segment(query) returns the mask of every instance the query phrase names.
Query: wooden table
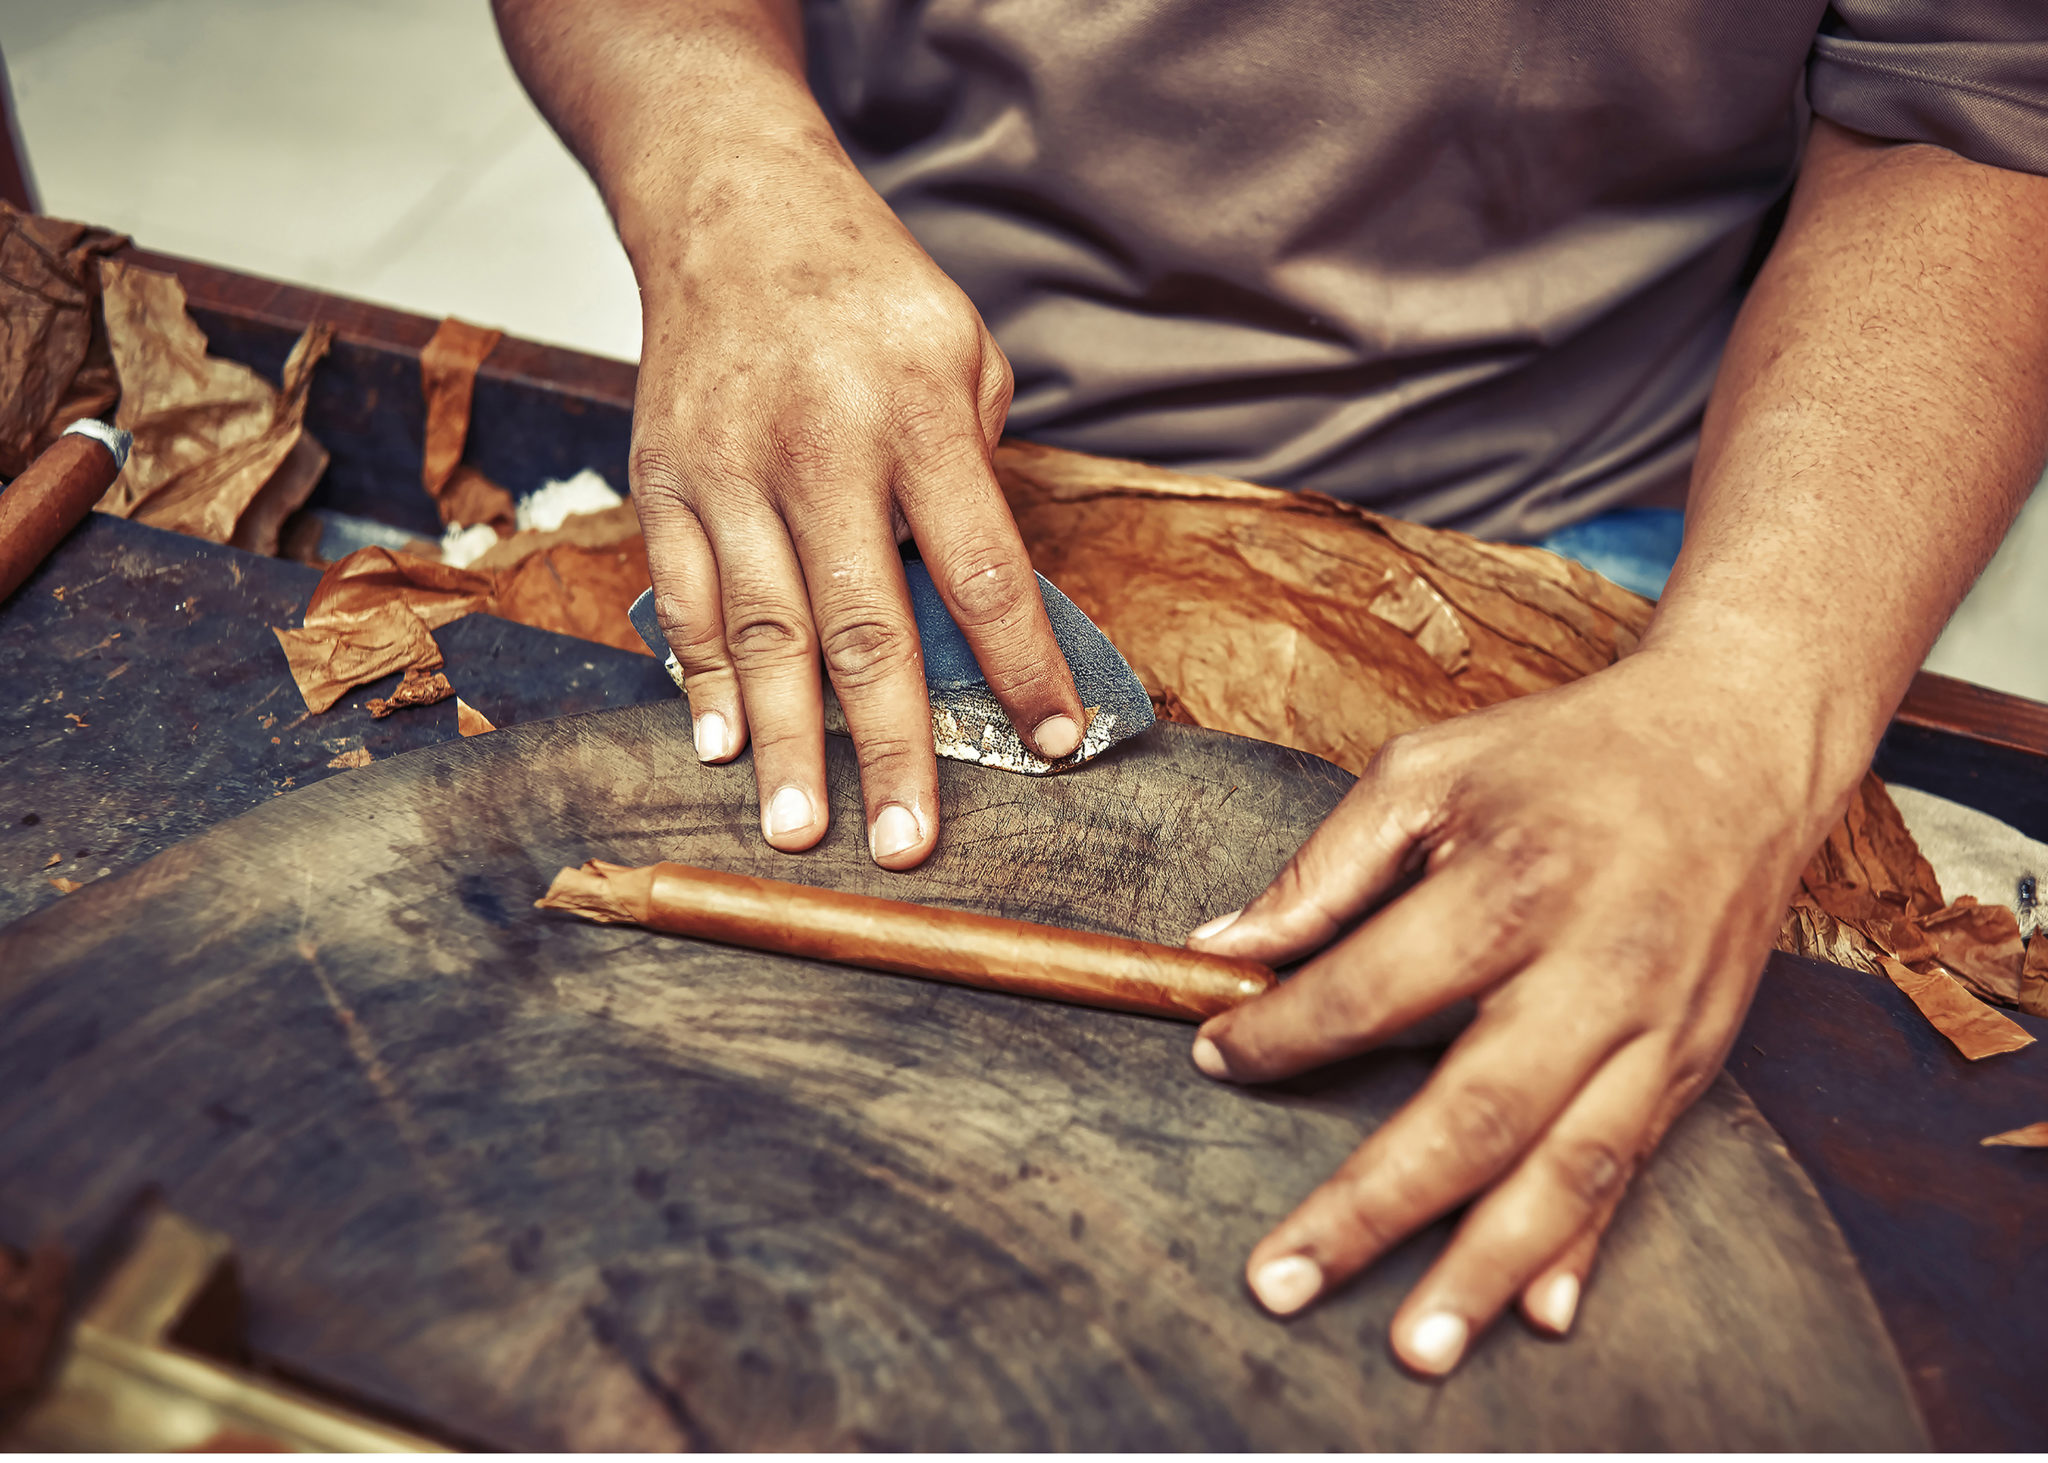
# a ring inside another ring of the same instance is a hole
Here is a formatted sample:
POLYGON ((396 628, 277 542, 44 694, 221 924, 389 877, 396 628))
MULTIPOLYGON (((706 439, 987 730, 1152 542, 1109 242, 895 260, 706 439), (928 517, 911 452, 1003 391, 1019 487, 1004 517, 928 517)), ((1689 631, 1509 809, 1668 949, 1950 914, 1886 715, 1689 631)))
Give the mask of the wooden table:
MULTIPOLYGON (((13 918, 59 897, 41 867, 53 849, 64 856, 52 873, 82 879, 125 868, 223 819, 328 775, 336 753, 361 745, 377 756, 454 737, 452 702, 376 723, 360 707, 371 686, 312 726, 252 627, 291 622, 316 577, 310 569, 95 518, 0 613, 0 676, 11 714, 0 728, 0 918, 13 918)), ((2048 1390, 2039 1386, 2048 1345, 2048 1166, 2036 1152, 1977 1147, 1982 1135, 2048 1117, 2048 1064, 2038 1048, 1971 1067, 1887 985, 1829 965, 1774 959, 1729 1065, 1812 1176, 1864 1268, 1936 1442, 1951 1448, 2036 1447, 2048 1441, 2048 1390)), ((435 322, 137 251, 136 263, 177 271, 214 349, 275 376, 294 337, 314 317, 336 323, 336 350, 316 375, 308 423, 334 457, 315 504, 436 535, 434 507, 416 488, 422 418, 416 358, 435 322)), ((507 339, 480 374, 471 438, 473 463, 517 493, 590 465, 623 484, 634 373, 632 366, 507 339)), ((2048 835, 2048 708, 1937 677, 1921 677, 1879 755, 1880 773, 1993 812, 2039 839, 2048 835)), ((439 634, 463 695, 503 724, 672 697, 651 660, 475 616, 439 634)), ((2020 1018, 2046 1038, 2048 1022, 2020 1018)))

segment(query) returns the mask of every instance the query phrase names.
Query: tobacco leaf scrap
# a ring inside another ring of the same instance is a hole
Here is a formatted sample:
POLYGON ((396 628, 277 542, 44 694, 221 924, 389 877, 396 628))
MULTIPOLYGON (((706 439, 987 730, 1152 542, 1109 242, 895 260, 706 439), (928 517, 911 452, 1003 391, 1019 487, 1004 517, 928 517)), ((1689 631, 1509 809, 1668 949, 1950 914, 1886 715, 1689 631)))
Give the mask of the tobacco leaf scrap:
POLYGON ((2018 1024, 1973 996, 1963 983, 1938 966, 1920 971, 1885 956, 1879 962, 1885 974, 1957 1048, 1970 1061, 2026 1047, 2036 1039, 2018 1024))
POLYGON ((465 480, 456 473, 467 437, 477 371, 503 335, 498 330, 477 326, 452 318, 444 319, 419 356, 426 413, 422 474, 422 485, 438 503, 443 523, 471 524, 496 521, 501 514, 508 531, 514 518, 511 498, 478 473, 465 480))
POLYGON ((480 735, 497 730, 495 725, 480 712, 458 697, 457 704, 458 732, 464 737, 480 735))
POLYGON ((368 766, 374 760, 372 754, 365 747, 356 747, 340 753, 330 759, 326 765, 331 769, 344 770, 353 770, 368 766))
POLYGON ((2048 936, 2039 930, 2027 944, 2021 974, 2018 1004, 2021 1010, 2031 1015, 2048 1017, 2048 936))
POLYGON ((1980 1146, 2002 1146, 2048 1148, 2048 1120, 1990 1136, 1980 1140, 1980 1146))
POLYGON ((119 394, 99 308, 99 261, 127 243, 125 236, 75 223, 31 215, 0 201, 0 481, 15 478, 72 420, 105 414, 119 394))
POLYGON ((358 550, 329 567, 316 586, 299 629, 274 629, 310 711, 324 712, 352 688, 399 671, 438 669, 445 662, 429 631, 476 611, 646 654, 626 618, 627 608, 648 583, 644 542, 635 534, 608 547, 590 548, 564 541, 527 554, 505 569, 460 569, 429 559, 374 546, 358 550))
POLYGON ((134 448, 120 476, 99 504, 101 511, 223 543, 235 541, 245 515, 251 520, 241 542, 275 551, 278 526, 309 494, 327 460, 317 443, 307 448, 303 420, 314 366, 332 344, 332 326, 314 323, 297 341, 284 367, 282 391, 242 364, 208 356, 206 339, 187 312, 183 287, 175 277, 108 259, 100 265, 105 327, 121 390, 116 423, 134 434, 134 448))
POLYGON ((372 698, 366 703, 374 719, 382 719, 405 707, 434 704, 454 694, 452 685, 444 674, 409 668, 405 673, 399 685, 389 698, 372 698))

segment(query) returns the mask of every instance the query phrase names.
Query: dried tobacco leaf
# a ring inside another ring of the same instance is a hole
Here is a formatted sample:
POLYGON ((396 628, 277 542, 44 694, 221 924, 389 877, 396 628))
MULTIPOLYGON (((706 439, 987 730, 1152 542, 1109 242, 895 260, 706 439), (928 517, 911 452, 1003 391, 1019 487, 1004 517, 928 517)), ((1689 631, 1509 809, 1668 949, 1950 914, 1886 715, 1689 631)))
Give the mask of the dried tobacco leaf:
MULTIPOLYGON (((303 436, 303 419, 313 368, 331 345, 332 326, 315 323, 300 337, 285 365, 282 392, 245 365, 208 356, 206 339, 186 311, 184 289, 176 277, 109 260, 100 265, 105 325, 122 389, 116 423, 134 433, 134 449, 120 477, 99 504, 101 511, 223 543, 232 541, 241 518, 289 459, 303 436)), ((289 475, 290 491, 312 489, 303 457, 289 475)), ((262 517, 280 522, 293 506, 267 502, 262 517)))
POLYGON ((391 599, 349 615, 317 620, 309 611, 305 627, 298 629, 273 628, 309 712, 324 712, 355 687, 399 671, 438 669, 444 662, 440 650, 420 617, 398 599, 391 599))
POLYGON ((1962 983, 1939 968, 1920 972, 1887 957, 1879 960, 1883 970, 1946 1038, 1970 1061, 2018 1049, 2036 1040, 2014 1021, 1976 999, 1962 983))
POLYGON ((365 747, 356 747, 336 755, 326 764, 330 769, 345 770, 354 770, 370 765, 374 757, 365 747))
POLYGON ((1984 905, 1968 895, 1919 922, 1941 963, 1980 996, 2009 1005, 2019 1005, 2025 956, 2016 913, 2003 905, 1984 905))
POLYGON ((1980 1146, 2002 1146, 2048 1148, 2048 1120, 2028 1125, 2024 1127, 1993 1135, 1980 1140, 1980 1146))
POLYGON ((2048 1017, 2048 937, 2039 930, 2027 944, 2021 976, 2018 1007, 2029 1015, 2048 1017))
POLYGON ((400 683, 389 698, 372 698, 366 704, 374 719, 382 719, 405 707, 434 704, 453 695, 453 687, 445 675, 438 672, 427 672, 415 668, 407 669, 400 683))
POLYGON ((426 413, 422 477, 423 486, 439 503, 443 523, 492 521, 455 517, 456 502, 444 495, 460 461, 468 432, 476 374, 481 364, 503 336, 500 331, 474 325, 452 318, 444 319, 419 356, 426 413))
POLYGON ((461 736, 466 737, 480 735, 497 730, 494 724, 480 712, 458 697, 457 702, 458 729, 461 736))
POLYGON ((651 585, 644 542, 637 533, 619 543, 595 548, 564 542, 530 555, 509 569, 497 571, 498 597, 494 612, 516 622, 571 635, 641 654, 649 653, 626 616, 634 600, 651 585))
POLYGON ((126 244, 126 237, 101 229, 25 213, 0 201, 0 330, 0 481, 15 478, 72 420, 106 413, 118 396, 104 329, 98 320, 99 261, 126 244))

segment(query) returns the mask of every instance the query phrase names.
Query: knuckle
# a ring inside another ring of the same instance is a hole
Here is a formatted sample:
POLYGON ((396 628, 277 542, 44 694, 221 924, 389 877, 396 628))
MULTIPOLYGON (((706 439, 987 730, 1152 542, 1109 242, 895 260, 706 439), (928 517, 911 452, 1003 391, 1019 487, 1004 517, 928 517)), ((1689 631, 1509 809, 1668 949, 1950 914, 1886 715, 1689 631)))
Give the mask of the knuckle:
POLYGON ((1000 624, 1014 617, 1024 606, 1026 593, 1036 594, 1035 578, 1018 557, 989 547, 954 555, 945 570, 947 589, 964 625, 984 627, 1000 624))
POLYGON ((1629 1175, 1630 1163, 1627 1157, 1608 1143, 1594 1139, 1580 1138, 1559 1142, 1549 1156, 1549 1165, 1554 1179, 1574 1202, 1589 1212, 1599 1212, 1620 1193, 1629 1175))
POLYGON ((826 665, 836 686, 858 688, 873 685, 910 661, 915 654, 911 630, 890 618, 868 616, 836 625, 826 632, 821 643, 826 665))
POLYGON ((783 415, 772 423, 768 432, 768 445, 773 458, 789 477, 799 482, 827 475, 840 458, 847 435, 817 413, 802 412, 783 415))
POLYGON ((803 616, 781 607, 762 606, 751 608, 734 616, 726 631, 726 645, 733 664, 743 675, 766 669, 775 669, 812 658, 815 653, 811 632, 803 616))
POLYGON ((630 451, 628 465, 629 486, 636 498, 680 497, 684 480, 681 455, 666 434, 649 433, 635 438, 630 451))
POLYGON ((865 782, 874 782, 879 787, 893 787, 909 779, 921 756, 928 761, 931 755, 930 750, 912 739, 881 732, 871 732, 857 739, 857 754, 865 782))
POLYGON ((1524 1139, 1521 1116, 1528 1105, 1516 1095, 1490 1082, 1474 1081, 1454 1094, 1447 1106, 1444 1121, 1446 1135, 1459 1156, 1478 1165, 1494 1168, 1508 1161, 1521 1149, 1524 1139))
POLYGON ((706 607, 693 607, 686 596, 672 593, 658 593, 655 602, 656 615, 671 649, 687 669, 722 662, 726 659, 726 645, 717 614, 706 607))

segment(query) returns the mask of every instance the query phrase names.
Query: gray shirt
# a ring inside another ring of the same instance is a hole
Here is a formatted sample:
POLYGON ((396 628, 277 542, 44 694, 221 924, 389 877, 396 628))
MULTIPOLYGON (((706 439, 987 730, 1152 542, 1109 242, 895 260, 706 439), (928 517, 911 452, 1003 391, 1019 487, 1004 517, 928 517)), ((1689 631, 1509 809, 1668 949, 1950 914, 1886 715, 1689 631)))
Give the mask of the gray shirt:
POLYGON ((857 164, 980 311, 1017 371, 1011 431, 1056 445, 1304 488, 1492 536, 1533 538, 1602 508, 1684 482, 1721 348, 1814 114, 1883 138, 1937 143, 1984 163, 2048 174, 2048 0, 1328 0, 806 0, 813 87, 857 164))

